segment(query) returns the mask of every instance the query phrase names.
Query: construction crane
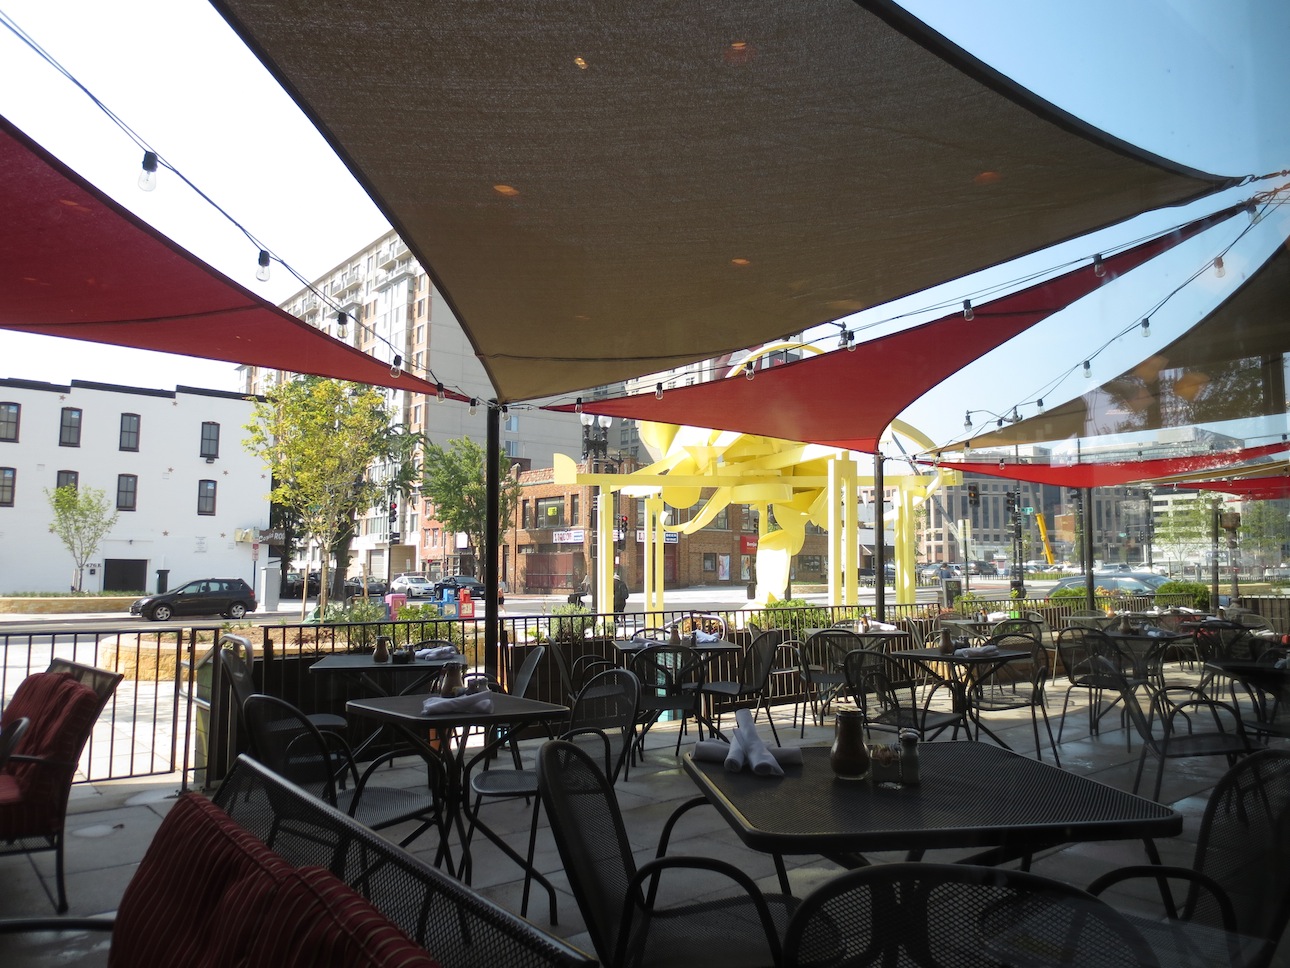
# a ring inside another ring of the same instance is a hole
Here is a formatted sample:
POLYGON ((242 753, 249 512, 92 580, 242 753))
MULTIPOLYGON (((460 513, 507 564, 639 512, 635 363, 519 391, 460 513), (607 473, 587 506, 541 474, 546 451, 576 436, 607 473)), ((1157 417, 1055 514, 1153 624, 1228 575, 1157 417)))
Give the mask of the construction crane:
POLYGON ((1044 515, 1041 511, 1035 511, 1035 516, 1047 564, 1051 566, 1055 564, 1055 557, 1049 541, 1044 515))

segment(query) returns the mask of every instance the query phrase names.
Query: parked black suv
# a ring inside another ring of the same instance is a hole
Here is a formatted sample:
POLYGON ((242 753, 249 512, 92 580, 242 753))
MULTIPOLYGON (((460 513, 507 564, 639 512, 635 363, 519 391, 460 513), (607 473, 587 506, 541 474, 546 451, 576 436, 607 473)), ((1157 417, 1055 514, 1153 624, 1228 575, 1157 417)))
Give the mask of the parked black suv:
POLYGON ((252 589, 244 580, 235 578, 209 578, 190 582, 171 591, 138 599, 130 606, 130 613, 155 621, 167 621, 173 616, 218 614, 231 619, 241 619, 246 613, 255 611, 258 604, 252 589))

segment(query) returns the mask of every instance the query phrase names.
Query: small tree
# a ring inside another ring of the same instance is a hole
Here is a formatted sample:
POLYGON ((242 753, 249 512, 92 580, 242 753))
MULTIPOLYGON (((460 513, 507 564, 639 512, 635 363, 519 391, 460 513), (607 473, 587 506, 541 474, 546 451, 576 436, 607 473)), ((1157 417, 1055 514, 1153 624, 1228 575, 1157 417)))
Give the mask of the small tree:
MULTIPOLYGON (((352 529, 355 510, 372 506, 382 497, 382 487, 367 477, 370 466, 387 458, 391 421, 382 391, 369 387, 314 377, 280 383, 265 395, 265 402, 255 404, 253 421, 247 425, 246 449, 261 456, 273 477, 272 500, 297 513, 302 533, 330 552, 346 531, 352 529)), ((325 607, 328 584, 329 555, 323 554, 320 606, 325 607)))
POLYGON ((75 564, 75 579, 72 590, 79 592, 83 590, 83 574, 86 563, 95 555, 101 542, 114 526, 119 514, 112 508, 103 489, 88 488, 80 489, 72 485, 65 485, 54 490, 44 490, 54 515, 49 530, 58 537, 72 556, 75 564))
MULTIPOLYGON (((485 455, 483 447, 467 438, 450 439, 448 449, 428 442, 424 454, 424 481, 421 493, 434 504, 434 515, 448 531, 465 533, 477 555, 486 545, 486 506, 485 455)), ((520 485, 509 473, 510 462, 504 452, 499 451, 497 456, 500 477, 499 516, 503 525, 498 536, 500 542, 506 523, 512 520, 519 499, 520 485)))

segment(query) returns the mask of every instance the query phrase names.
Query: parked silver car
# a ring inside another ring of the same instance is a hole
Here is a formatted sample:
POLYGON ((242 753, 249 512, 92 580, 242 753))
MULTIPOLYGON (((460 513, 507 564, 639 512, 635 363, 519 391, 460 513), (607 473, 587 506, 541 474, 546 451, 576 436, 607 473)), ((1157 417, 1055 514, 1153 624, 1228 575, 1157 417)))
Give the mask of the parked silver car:
POLYGON ((422 574, 404 574, 393 579, 390 585, 390 592, 396 594, 403 594, 410 598, 431 598, 434 585, 422 574))

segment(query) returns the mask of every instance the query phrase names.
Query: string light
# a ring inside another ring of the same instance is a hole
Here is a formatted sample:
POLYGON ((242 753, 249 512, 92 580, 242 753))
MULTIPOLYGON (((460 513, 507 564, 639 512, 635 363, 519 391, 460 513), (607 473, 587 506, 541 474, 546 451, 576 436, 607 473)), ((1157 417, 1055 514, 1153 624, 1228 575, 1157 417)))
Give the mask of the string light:
POLYGON ((401 355, 396 354, 393 359, 390 369, 390 375, 396 378, 400 376, 402 372, 401 366, 402 366, 403 359, 401 355))
POLYGON ((347 338, 347 330, 348 314, 342 311, 338 311, 336 317, 337 337, 343 340, 347 338))
POLYGON ((153 191, 157 184, 158 155, 152 151, 145 151, 142 162, 142 169, 138 177, 137 185, 142 191, 149 192, 153 191))
POLYGON ((1092 375, 1091 370, 1091 363, 1086 359, 1083 363, 1083 374, 1085 379, 1091 379, 1092 375))
POLYGON ((476 398, 471 398, 469 405, 469 414, 473 416, 477 413, 478 402, 476 398))
POLYGON ((1042 415, 1044 411, 1044 402, 1042 398, 1038 398, 1036 402, 1037 406, 1038 413, 1042 415))
POLYGON ((1222 256, 1219 256, 1214 259, 1213 263, 1215 274, 1218 278, 1223 278, 1226 273, 1224 261, 1222 256))
POLYGON ((971 418, 971 412, 966 410, 965 414, 964 427, 965 431, 972 431, 973 425, 971 418))
POLYGON ((963 307, 962 312, 964 320, 970 321, 974 319, 975 314, 970 299, 965 299, 963 302, 963 307))
POLYGON ((1093 273, 1096 278, 1103 278, 1106 274, 1106 270, 1102 255, 1103 254, 1099 253, 1094 255, 1092 265, 1093 273))
POLYGON ((446 398, 445 389, 441 382, 436 382, 436 398, 438 402, 444 402, 446 398))
POLYGON ((656 384, 655 395, 656 400, 663 400, 663 384, 660 382, 656 384))
POLYGON ((1140 324, 1141 332, 1141 336, 1144 338, 1149 338, 1150 334, 1150 320, 1149 317, 1143 319, 1140 324))
POLYGON ((267 282, 270 278, 270 255, 268 251, 260 248, 258 258, 258 267, 256 273, 256 278, 261 282, 267 282))
POLYGON ((748 381, 752 381, 755 376, 755 368, 750 364, 746 364, 744 370, 745 377, 748 381))
MULTIPOLYGON (((577 397, 575 402, 574 413, 581 414, 583 410, 583 401, 582 397, 577 397)), ((473 405, 473 399, 472 402, 473 405)))

